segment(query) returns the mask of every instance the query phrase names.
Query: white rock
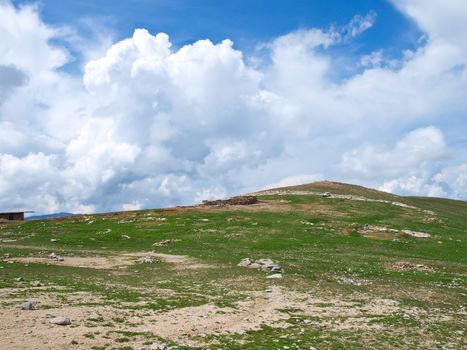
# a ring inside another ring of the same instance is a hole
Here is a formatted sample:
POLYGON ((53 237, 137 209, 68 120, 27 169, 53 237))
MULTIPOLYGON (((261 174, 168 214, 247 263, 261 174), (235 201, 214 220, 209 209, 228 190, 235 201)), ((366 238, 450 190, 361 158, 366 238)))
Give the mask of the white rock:
POLYGON ((33 301, 25 301, 27 302, 23 303, 22 308, 24 310, 35 310, 37 305, 37 302, 33 301))
POLYGON ((50 323, 58 325, 70 325, 71 323, 70 319, 67 317, 62 316, 58 316, 58 317, 53 318, 49 320, 50 323))
POLYGON ((418 238, 428 238, 432 236, 429 233, 413 231, 409 230, 403 230, 402 232, 407 235, 412 236, 418 238))
POLYGON ((256 268, 261 268, 261 265, 257 263, 253 263, 247 266, 249 268, 258 269, 256 268))
POLYGON ((252 263, 251 259, 247 258, 243 259, 242 259, 238 265, 239 266, 246 267, 252 264, 252 263))
POLYGON ((155 263, 158 261, 152 256, 147 256, 140 258, 138 261, 139 264, 150 264, 155 263))

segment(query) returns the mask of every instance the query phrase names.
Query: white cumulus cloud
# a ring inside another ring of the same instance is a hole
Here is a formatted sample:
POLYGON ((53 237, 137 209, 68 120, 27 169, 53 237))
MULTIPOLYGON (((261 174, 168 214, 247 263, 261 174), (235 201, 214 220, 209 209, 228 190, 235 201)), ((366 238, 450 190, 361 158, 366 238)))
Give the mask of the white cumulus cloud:
POLYGON ((400 176, 405 174, 418 173, 424 170, 433 168, 433 164, 447 157, 447 148, 442 133, 436 128, 430 127, 415 130, 406 135, 396 143, 394 147, 388 150, 380 149, 371 144, 366 144, 354 150, 344 153, 342 161, 339 166, 340 170, 348 174, 375 180, 385 180, 400 176))
MULTIPOLYGON (((286 185, 326 178, 355 182, 401 193, 434 195, 467 198, 465 168, 467 161, 462 140, 452 138, 453 124, 467 117, 467 101, 463 93, 467 90, 467 43, 465 39, 467 8, 462 1, 448 0, 441 11, 431 2, 395 0, 394 4, 402 13, 416 22, 426 37, 415 50, 401 53, 401 59, 386 59, 384 47, 363 56, 355 64, 357 73, 351 76, 336 64, 339 53, 328 49, 335 45, 344 45, 372 26, 377 19, 377 14, 357 15, 344 27, 302 29, 279 37, 263 45, 267 59, 246 57, 229 38, 218 43, 201 39, 177 49, 165 33, 150 34, 146 29, 136 29, 132 36, 108 46, 106 36, 88 44, 69 28, 52 27, 42 21, 35 6, 16 7, 8 1, 0 1, 0 208, 30 208, 38 212, 71 211, 77 212, 132 209, 182 204, 264 188, 267 184, 286 185), (54 39, 66 40, 90 60, 83 65, 83 75, 68 72, 62 68, 73 59, 72 55, 54 39), (98 55, 86 53, 91 46, 98 55)), ((459 134, 467 134, 467 124, 463 122, 455 127, 459 134)))

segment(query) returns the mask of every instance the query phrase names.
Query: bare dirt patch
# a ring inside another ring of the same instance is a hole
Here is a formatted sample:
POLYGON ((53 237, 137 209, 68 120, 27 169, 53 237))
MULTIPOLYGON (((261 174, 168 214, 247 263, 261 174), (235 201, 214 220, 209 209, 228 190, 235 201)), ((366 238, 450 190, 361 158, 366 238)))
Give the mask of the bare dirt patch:
MULTIPOLYGON (((301 293, 278 287, 260 291, 247 292, 244 300, 238 302, 232 307, 220 307, 210 303, 200 306, 180 308, 163 312, 145 309, 127 310, 106 304, 94 306, 61 304, 49 296, 38 296, 39 308, 33 311, 24 311, 13 305, 0 309, 0 330, 4 344, 11 349, 42 349, 71 348, 70 341, 75 340, 85 346, 101 346, 114 341, 118 336, 117 331, 137 332, 157 336, 188 346, 201 346, 208 345, 201 335, 214 335, 243 334, 248 331, 259 330, 263 324, 275 328, 286 328, 291 325, 290 321, 293 316, 286 310, 294 309, 296 314, 308 315, 314 319, 303 325, 315 324, 330 330, 352 329, 371 330, 383 326, 370 323, 371 317, 390 315, 401 311, 400 305, 395 301, 388 299, 373 299, 363 298, 359 300, 346 301, 341 299, 317 297, 310 293, 301 293), (72 325, 68 327, 52 325, 47 320, 57 316, 65 316, 71 319, 72 325), (92 339, 86 336, 90 332, 99 335, 92 339), (47 304, 49 309, 41 309, 41 305, 47 304)), ((101 301, 91 296, 77 293, 76 297, 71 297, 67 300, 75 303, 84 300, 101 301)), ((147 340, 143 337, 137 337, 124 345, 137 347, 147 340)), ((409 312, 416 313, 414 309, 409 312)))
POLYGON ((122 268, 131 265, 135 263, 135 261, 129 257, 123 257, 119 256, 111 257, 83 257, 67 256, 61 261, 55 260, 45 257, 17 257, 8 259, 8 261, 12 261, 20 263, 37 263, 48 264, 77 267, 84 268, 105 269, 122 268))
POLYGON ((188 256, 158 253, 152 253, 148 255, 159 258, 165 262, 175 265, 173 267, 177 269, 184 270, 190 270, 208 268, 212 268, 216 266, 204 263, 203 263, 196 259, 188 256))
POLYGON ((21 263, 38 263, 77 267, 83 268, 104 269, 115 269, 124 268, 138 263, 138 258, 145 257, 144 256, 158 258, 167 263, 174 264, 174 268, 179 269, 197 269, 213 267, 212 265, 203 263, 194 258, 186 256, 166 254, 150 252, 137 252, 135 253, 129 253, 113 256, 88 256, 84 257, 74 256, 64 256, 62 261, 45 256, 12 257, 6 260, 21 263))
MULTIPOLYGON (((409 230, 408 229, 400 230, 388 228, 385 226, 366 225, 357 228, 357 232, 363 236, 366 237, 375 239, 388 240, 394 239, 403 236, 409 236, 417 238, 428 238, 433 237, 428 233, 409 230)), ((347 229, 344 228, 342 232, 346 235, 347 229)), ((351 227, 348 232, 352 231, 351 227)))
POLYGON ((426 265, 418 263, 414 263, 405 261, 401 261, 390 264, 388 264, 388 268, 398 271, 408 271, 425 272, 432 273, 436 271, 432 268, 426 265))
POLYGON ((333 210, 331 206, 323 204, 292 204, 282 200, 263 200, 254 204, 246 205, 235 205, 213 206, 203 206, 195 207, 201 210, 210 212, 229 211, 265 212, 275 212, 279 213, 288 212, 294 212, 299 211, 310 215, 325 216, 342 216, 346 214, 333 210))

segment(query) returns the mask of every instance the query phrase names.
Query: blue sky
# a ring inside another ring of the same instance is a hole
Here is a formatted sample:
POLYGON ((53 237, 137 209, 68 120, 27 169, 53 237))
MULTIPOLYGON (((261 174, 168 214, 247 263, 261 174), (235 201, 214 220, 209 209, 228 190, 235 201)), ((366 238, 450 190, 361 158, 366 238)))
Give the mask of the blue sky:
POLYGON ((421 195, 467 199, 467 38, 467 2, 460 0, 428 1, 424 0, 233 1, 193 0, 150 1, 144 0, 114 1, 0 0, 0 207, 4 209, 33 209, 39 213, 64 211, 81 213, 171 206, 248 192, 268 187, 303 183, 326 179, 354 183, 402 195, 421 195))
MULTIPOLYGON (((235 42, 236 47, 248 54, 255 50, 259 44, 270 41, 274 38, 296 30, 316 27, 325 28, 331 25, 344 26, 354 15, 375 12, 378 18, 371 30, 365 33, 352 43, 346 43, 345 47, 348 55, 357 55, 370 52, 382 48, 395 57, 399 57, 403 49, 413 49, 422 34, 415 23, 398 11, 387 0, 328 0, 324 1, 312 0, 293 0, 289 1, 267 0, 245 0, 227 1, 205 0, 136 0, 114 1, 102 0, 98 1, 80 0, 41 0, 39 4, 41 14, 47 23, 59 25, 70 25, 81 30, 84 35, 89 34, 87 26, 82 20, 90 20, 113 33, 116 41, 131 36, 135 28, 147 28, 151 33, 164 32, 170 34, 172 43, 178 47, 205 38, 216 42, 229 38, 235 42)), ((16 5, 38 2, 15 0, 16 5)))
MULTIPOLYGON (((415 26, 411 23, 387 1, 375 0, 361 0, 345 1, 341 0, 311 1, 244 0, 232 1, 198 0, 172 0, 168 1, 158 0, 102 1, 70 0, 65 2, 56 0, 44 0, 39 3, 44 20, 53 24, 61 24, 65 23, 77 25, 82 18, 100 17, 117 31, 120 39, 130 36, 135 28, 145 28, 154 32, 162 31, 171 33, 176 43, 183 44, 205 38, 217 41, 227 38, 240 42, 263 42, 300 28, 325 27, 331 24, 342 25, 346 23, 356 14, 363 14, 373 11, 378 12, 379 20, 371 32, 365 36, 370 47, 397 45, 402 41, 417 39, 410 31, 418 32, 415 26)), ((29 2, 16 0, 15 4, 23 4, 29 2)))

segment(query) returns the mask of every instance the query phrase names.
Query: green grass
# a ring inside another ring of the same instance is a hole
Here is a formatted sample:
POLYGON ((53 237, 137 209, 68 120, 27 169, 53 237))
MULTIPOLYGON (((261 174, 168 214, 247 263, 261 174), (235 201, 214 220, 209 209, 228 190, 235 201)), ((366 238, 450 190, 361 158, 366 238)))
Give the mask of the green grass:
MULTIPOLYGON (((333 184, 335 192, 404 203, 420 209, 406 208, 382 202, 367 202, 307 195, 266 195, 259 198, 264 202, 287 206, 287 210, 215 210, 147 211, 94 215, 86 222, 81 216, 58 220, 41 220, 3 226, 0 230, 0 239, 17 241, 0 244, 0 258, 8 253, 10 257, 26 256, 39 251, 64 255, 94 255, 111 256, 127 252, 151 251, 153 243, 168 239, 177 240, 173 245, 154 248, 157 252, 190 256, 212 266, 207 269, 174 271, 169 263, 130 266, 119 271, 38 264, 9 263, 0 259, 0 288, 17 288, 15 296, 30 295, 29 281, 39 280, 66 300, 66 293, 82 291, 91 293, 110 302, 113 307, 129 310, 157 310, 161 312, 191 306, 197 306, 212 302, 221 307, 230 307, 245 297, 247 291, 260 290, 276 285, 301 291, 312 290, 320 295, 349 296, 360 293, 372 298, 391 298, 406 306, 427 310, 457 310, 466 303, 467 278, 466 273, 467 203, 449 200, 395 196, 354 186, 350 187, 333 184), (366 224, 428 232, 433 237, 424 239, 405 236, 396 239, 380 240, 363 237, 354 230, 348 236, 341 232, 347 227, 360 227, 366 224), (266 280, 264 272, 238 267, 238 262, 244 257, 273 259, 284 267, 286 277, 281 280, 266 280), (389 268, 397 260, 430 266, 435 272, 399 271, 389 268), (173 295, 148 295, 147 290, 154 287, 173 291, 173 295), (361 285, 341 283, 343 277, 366 282, 361 285), (429 292, 430 298, 423 297, 424 291, 429 292), (25 282, 15 281, 21 275, 25 282)), ((220 341, 222 349, 255 349, 304 348, 343 349, 417 347, 421 334, 408 334, 406 343, 395 333, 375 332, 370 334, 348 331, 330 331, 326 328, 304 327, 298 322, 286 330, 267 327, 241 335, 212 336, 212 340, 220 341)), ((432 342, 441 346, 460 328, 460 320, 454 317, 448 322, 407 319, 401 314, 372 319, 372 323, 396 329, 426 328, 432 342)), ((325 191, 330 187, 325 183, 294 190, 325 191)), ((127 343, 133 335, 124 333, 116 342, 127 343)), ((109 326, 118 327, 126 319, 112 319, 109 326)), ((88 338, 96 336, 88 332, 88 338)))

